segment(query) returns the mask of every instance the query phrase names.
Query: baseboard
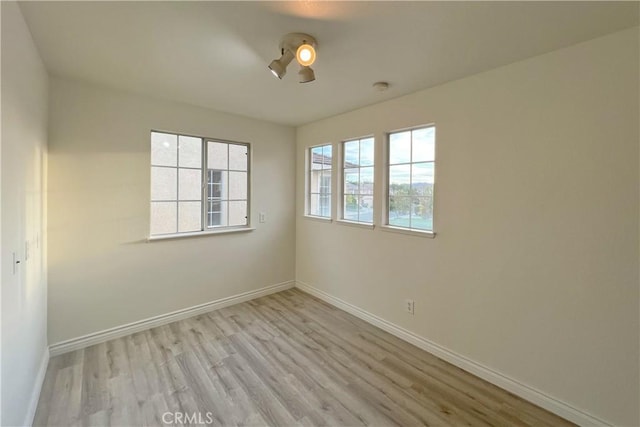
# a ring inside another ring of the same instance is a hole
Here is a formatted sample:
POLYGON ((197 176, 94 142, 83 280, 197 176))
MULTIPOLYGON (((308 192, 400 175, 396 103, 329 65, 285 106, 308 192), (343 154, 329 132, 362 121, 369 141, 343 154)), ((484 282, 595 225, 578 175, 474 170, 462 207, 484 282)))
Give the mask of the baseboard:
POLYGON ((45 348, 37 375, 29 404, 23 425, 26 426, 32 426, 35 416, 39 400, 47 369, 50 356, 49 348, 45 348))
POLYGON ((555 398, 545 393, 498 372, 444 347, 355 306, 301 281, 296 281, 296 287, 303 291, 320 299, 390 333, 395 336, 416 346, 464 370, 547 410, 559 416, 582 426, 609 426, 612 425, 600 419, 555 398))
POLYGON ((173 322, 218 309, 247 301, 294 287, 295 282, 293 280, 269 286, 262 288, 190 307, 165 314, 160 315, 123 325, 75 338, 63 341, 50 346, 49 350, 52 357, 100 343, 173 322))

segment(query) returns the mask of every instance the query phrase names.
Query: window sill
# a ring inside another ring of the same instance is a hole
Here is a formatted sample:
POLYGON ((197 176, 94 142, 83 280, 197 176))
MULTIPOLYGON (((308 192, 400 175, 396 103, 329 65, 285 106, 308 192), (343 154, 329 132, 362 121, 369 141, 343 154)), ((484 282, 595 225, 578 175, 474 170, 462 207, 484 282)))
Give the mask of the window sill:
POLYGON ((330 223, 334 221, 332 219, 327 217, 323 217, 308 215, 304 215, 304 218, 310 220, 328 223, 330 223))
POLYGON ((383 225, 379 228, 384 231, 397 233, 432 239, 436 237, 436 233, 429 231, 423 231, 392 226, 387 225, 383 225))
POLYGON ((341 219, 336 221, 338 224, 360 228, 369 229, 374 229, 374 224, 358 222, 341 219))
POLYGON ((223 234, 236 233, 243 232, 247 232, 255 230, 255 228, 247 227, 239 227, 237 228, 227 228, 216 230, 211 230, 195 232, 170 234, 153 236, 148 237, 147 241, 149 242, 178 239, 200 237, 223 234))

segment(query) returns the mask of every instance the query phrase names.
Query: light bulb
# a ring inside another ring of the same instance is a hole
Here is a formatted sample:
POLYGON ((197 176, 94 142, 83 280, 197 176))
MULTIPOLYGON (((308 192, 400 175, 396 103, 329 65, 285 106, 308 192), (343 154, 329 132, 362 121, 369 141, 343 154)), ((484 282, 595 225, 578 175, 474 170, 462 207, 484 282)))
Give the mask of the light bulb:
POLYGON ((300 52, 300 60, 305 62, 310 60, 309 59, 311 58, 311 51, 310 53, 309 49, 302 49, 300 52))
POLYGON ((313 64, 315 60, 316 54, 315 50, 312 45, 306 44, 302 44, 297 50, 296 54, 296 58, 300 65, 305 66, 309 66, 313 64))

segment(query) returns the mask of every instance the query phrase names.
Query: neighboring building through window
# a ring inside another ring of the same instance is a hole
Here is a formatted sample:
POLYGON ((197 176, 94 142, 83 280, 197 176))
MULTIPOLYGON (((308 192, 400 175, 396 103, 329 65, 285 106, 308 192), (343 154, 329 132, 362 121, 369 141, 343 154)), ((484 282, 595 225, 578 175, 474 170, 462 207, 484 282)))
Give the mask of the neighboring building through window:
POLYGON ((388 144, 388 180, 387 185, 388 197, 387 224, 391 226, 426 231, 433 231, 433 202, 435 158, 435 127, 430 126, 415 129, 390 133, 388 144))
POLYGON ((208 175, 207 180, 207 224, 210 226, 221 225, 224 221, 222 206, 223 182, 221 170, 214 170, 212 169, 207 171, 208 175))
POLYGON ((150 235, 154 236, 207 231, 222 227, 246 226, 248 222, 248 185, 249 179, 248 144, 223 142, 196 137, 160 132, 151 132, 151 202, 150 235))
POLYGON ((343 172, 342 213, 342 217, 344 220, 373 224, 373 218, 374 170, 374 139, 371 137, 367 138, 359 139, 343 142, 343 163, 342 168, 343 172))
POLYGON ((332 147, 329 143, 328 145, 319 146, 310 148, 309 153, 308 176, 308 215, 322 217, 331 218, 331 212, 332 162, 332 147))

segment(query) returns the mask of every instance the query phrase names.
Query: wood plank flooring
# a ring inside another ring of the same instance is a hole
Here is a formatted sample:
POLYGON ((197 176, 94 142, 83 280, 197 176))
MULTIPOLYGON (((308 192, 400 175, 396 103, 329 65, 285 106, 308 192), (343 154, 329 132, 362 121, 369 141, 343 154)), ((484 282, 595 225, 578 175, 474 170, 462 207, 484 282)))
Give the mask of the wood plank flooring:
POLYGON ((353 316, 300 291, 293 289, 55 357, 50 361, 37 410, 34 425, 66 426, 87 425, 138 426, 142 425, 291 426, 419 426, 471 425, 476 426, 560 426, 572 424, 431 355, 353 316))

